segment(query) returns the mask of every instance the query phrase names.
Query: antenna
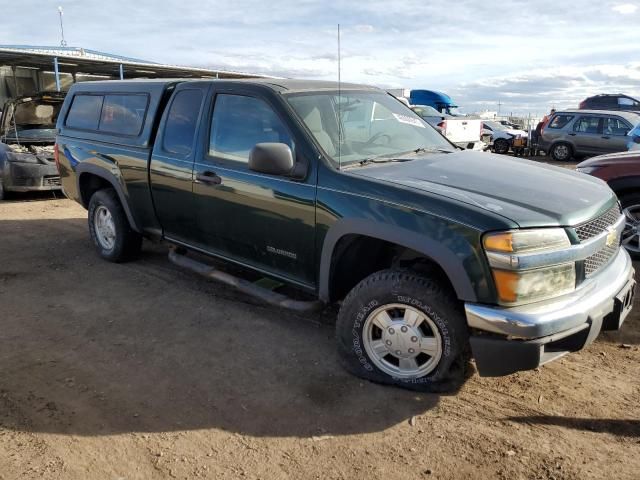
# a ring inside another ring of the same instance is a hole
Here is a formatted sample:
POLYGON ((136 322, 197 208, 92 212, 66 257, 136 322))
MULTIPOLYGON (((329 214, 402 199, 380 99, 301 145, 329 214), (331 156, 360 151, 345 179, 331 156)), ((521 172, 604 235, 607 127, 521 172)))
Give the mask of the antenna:
POLYGON ((338 24, 337 29, 337 36, 338 58, 338 124, 338 149, 339 171, 341 168, 341 148, 343 139, 342 138, 343 133, 342 130, 341 103, 341 39, 340 24, 338 24))
POLYGON ((61 36, 61 40, 60 44, 62 47, 66 47, 67 43, 64 37, 63 20, 63 10, 62 5, 58 7, 60 26, 61 36))

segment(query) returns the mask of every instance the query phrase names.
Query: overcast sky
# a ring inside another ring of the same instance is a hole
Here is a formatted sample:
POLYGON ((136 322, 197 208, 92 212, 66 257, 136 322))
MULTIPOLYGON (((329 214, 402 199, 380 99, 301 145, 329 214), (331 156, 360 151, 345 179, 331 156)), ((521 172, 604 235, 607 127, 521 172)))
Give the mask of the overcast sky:
POLYGON ((173 64, 214 67, 292 77, 337 79, 337 23, 342 25, 342 80, 392 87, 440 89, 452 95, 465 111, 496 110, 500 101, 502 111, 542 113, 552 107, 574 106, 587 95, 606 92, 623 92, 640 97, 640 0, 627 1, 587 0, 582 1, 450 0, 367 1, 303 0, 170 1, 124 0, 24 0, 12 2, 3 1, 0 44, 56 45, 60 42, 57 5, 64 7, 64 25, 68 45, 173 64))

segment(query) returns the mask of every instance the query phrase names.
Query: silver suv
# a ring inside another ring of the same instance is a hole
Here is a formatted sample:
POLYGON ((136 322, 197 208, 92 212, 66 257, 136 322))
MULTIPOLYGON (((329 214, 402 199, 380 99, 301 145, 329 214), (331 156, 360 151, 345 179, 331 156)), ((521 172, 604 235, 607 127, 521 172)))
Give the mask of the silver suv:
POLYGON ((636 113, 617 111, 593 110, 569 110, 555 113, 541 132, 541 149, 549 153, 552 158, 557 161, 565 161, 574 156, 597 155, 627 150, 627 133, 640 123, 640 116, 636 113))

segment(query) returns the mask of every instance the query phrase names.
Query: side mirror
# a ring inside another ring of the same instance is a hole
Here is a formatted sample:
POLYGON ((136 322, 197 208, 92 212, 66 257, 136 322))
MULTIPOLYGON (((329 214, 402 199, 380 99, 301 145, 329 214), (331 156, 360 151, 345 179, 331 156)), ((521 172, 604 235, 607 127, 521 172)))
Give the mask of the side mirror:
POLYGON ((295 164, 292 151, 289 146, 283 143, 257 143, 250 152, 248 165, 250 170, 262 173, 274 175, 287 175, 293 172, 295 164))

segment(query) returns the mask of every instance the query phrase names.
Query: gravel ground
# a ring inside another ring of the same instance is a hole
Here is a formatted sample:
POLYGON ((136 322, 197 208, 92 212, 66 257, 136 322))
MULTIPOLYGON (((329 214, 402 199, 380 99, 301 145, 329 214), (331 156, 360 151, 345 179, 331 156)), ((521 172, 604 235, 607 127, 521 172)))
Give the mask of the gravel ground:
POLYGON ((640 309, 633 312, 620 332, 603 334, 590 348, 539 369, 498 379, 471 377, 456 396, 424 395, 363 382, 340 369, 334 349, 333 312, 306 317, 273 308, 177 269, 166 260, 166 247, 146 244, 141 260, 118 266, 97 259, 89 242, 85 210, 70 201, 34 195, 0 203, 0 479, 147 479, 152 478, 347 479, 494 478, 517 479, 640 479, 640 309))

